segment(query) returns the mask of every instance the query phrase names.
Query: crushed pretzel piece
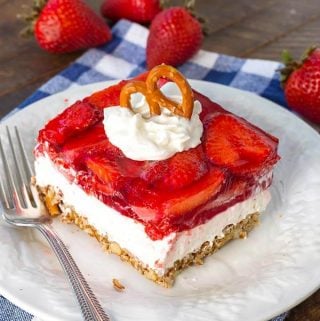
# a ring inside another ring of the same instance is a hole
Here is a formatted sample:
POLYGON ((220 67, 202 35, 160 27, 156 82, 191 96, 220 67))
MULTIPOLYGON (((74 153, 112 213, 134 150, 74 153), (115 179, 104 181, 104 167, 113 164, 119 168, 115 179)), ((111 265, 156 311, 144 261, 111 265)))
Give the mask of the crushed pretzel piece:
POLYGON ((119 292, 121 292, 125 290, 125 286, 122 285, 118 279, 113 278, 112 280, 114 289, 119 292))

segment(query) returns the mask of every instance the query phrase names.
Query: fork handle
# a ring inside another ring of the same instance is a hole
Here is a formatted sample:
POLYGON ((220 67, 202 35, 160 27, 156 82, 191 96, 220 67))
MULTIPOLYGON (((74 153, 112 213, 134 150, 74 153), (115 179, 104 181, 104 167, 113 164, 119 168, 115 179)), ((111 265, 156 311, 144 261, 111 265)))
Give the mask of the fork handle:
POLYGON ((49 243, 55 253, 63 268, 71 284, 77 299, 80 305, 83 317, 85 321, 110 321, 110 319, 104 311, 78 267, 72 257, 67 248, 63 242, 54 230, 49 224, 41 224, 37 226, 39 231, 43 234, 49 243))

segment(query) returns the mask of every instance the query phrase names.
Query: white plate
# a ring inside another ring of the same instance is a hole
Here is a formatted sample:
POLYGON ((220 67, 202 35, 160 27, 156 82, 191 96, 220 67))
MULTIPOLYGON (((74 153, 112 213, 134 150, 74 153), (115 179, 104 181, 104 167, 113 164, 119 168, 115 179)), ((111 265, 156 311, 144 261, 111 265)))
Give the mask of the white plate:
MULTIPOLYGON (((279 138, 281 160, 276 168, 272 190, 273 199, 262 219, 262 223, 250 235, 248 239, 233 242, 206 260, 205 265, 190 268, 179 276, 173 289, 164 289, 147 280, 117 257, 103 253, 96 241, 74 227, 61 224, 57 221, 55 225, 104 307, 110 314, 112 320, 147 320, 151 321, 172 320, 258 321, 270 318, 294 306, 317 289, 320 284, 320 141, 319 134, 295 116, 274 103, 250 93, 207 82, 191 81, 192 86, 237 114, 241 115, 279 138), (112 278, 118 278, 127 287, 123 293, 116 292, 112 286, 112 278)), ((79 309, 59 264, 47 245, 35 231, 14 229, 0 222, 0 293, 25 310, 46 320, 57 320, 72 321, 81 319, 79 309)), ((9 125, 18 125, 22 132, 29 151, 33 148, 37 132, 47 120, 70 103, 112 83, 106 82, 72 89, 44 99, 8 118, 3 123, 9 125)))

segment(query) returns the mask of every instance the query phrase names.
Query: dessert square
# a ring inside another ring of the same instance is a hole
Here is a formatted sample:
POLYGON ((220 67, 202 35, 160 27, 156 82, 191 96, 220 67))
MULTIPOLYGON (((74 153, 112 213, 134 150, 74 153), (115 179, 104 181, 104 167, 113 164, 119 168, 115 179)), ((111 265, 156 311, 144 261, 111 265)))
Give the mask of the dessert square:
POLYGON ((264 211, 270 200, 269 188, 272 182, 272 171, 279 158, 277 153, 278 139, 229 112, 202 94, 192 89, 182 75, 172 67, 162 65, 132 80, 122 81, 73 104, 46 124, 39 134, 37 144, 34 151, 35 159, 36 183, 40 193, 51 215, 61 215, 63 222, 76 224, 100 242, 104 250, 117 255, 149 279, 165 287, 172 286, 177 275, 190 265, 202 264, 205 257, 215 252, 231 239, 244 238, 258 224, 260 212, 264 211), (177 85, 181 93, 173 94, 177 85))

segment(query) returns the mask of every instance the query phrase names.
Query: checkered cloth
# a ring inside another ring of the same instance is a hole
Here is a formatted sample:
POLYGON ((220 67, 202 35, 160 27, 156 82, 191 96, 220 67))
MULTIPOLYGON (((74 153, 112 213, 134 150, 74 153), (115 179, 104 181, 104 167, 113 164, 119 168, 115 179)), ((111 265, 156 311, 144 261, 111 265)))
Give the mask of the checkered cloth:
MULTIPOLYGON (((12 112, 15 112, 38 100, 74 86, 90 84, 96 82, 114 79, 123 79, 133 77, 146 70, 145 51, 148 29, 137 24, 122 20, 113 27, 113 40, 104 46, 89 50, 71 65, 42 86, 12 112)), ((198 79, 214 82, 253 92, 286 107, 283 92, 280 87, 278 69, 281 65, 277 62, 253 59, 242 59, 201 50, 193 58, 179 68, 187 78, 198 79)), ((7 300, 0 296, 0 321, 36 321, 36 318, 13 305, 7 300)), ((271 321, 283 321, 288 313, 284 313, 271 321)))

